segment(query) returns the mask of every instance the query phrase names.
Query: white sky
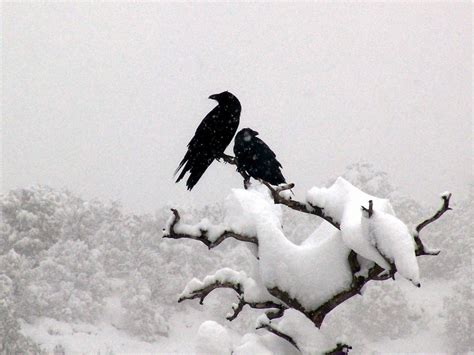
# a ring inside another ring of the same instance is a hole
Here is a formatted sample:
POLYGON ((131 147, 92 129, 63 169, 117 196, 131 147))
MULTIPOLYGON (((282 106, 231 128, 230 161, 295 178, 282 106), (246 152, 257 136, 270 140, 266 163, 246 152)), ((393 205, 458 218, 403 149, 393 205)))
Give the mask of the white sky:
POLYGON ((117 4, 7 4, 2 1, 2 109, 3 191, 38 183, 68 188, 86 198, 119 199, 129 209, 137 212, 150 211, 165 204, 208 203, 224 198, 232 187, 241 186, 241 180, 231 166, 214 163, 191 193, 186 190, 184 183, 174 184, 172 176, 198 124, 215 103, 206 97, 228 89, 239 98, 243 107, 240 126, 254 128, 278 155, 288 181, 295 182, 297 195, 342 173, 347 165, 365 159, 389 174, 391 181, 405 193, 419 200, 436 204, 441 192, 451 190, 458 196, 465 192, 472 173, 472 4, 462 4, 386 4, 196 4, 159 3, 117 4))

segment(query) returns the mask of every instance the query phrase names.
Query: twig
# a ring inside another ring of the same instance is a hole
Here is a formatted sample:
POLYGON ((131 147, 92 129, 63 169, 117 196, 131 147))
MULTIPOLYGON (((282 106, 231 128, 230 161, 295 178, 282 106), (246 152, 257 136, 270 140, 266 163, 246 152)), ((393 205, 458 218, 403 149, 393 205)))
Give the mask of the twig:
POLYGON ((417 234, 425 227, 429 224, 435 221, 441 217, 446 211, 452 210, 452 209, 449 205, 450 199, 452 195, 451 193, 442 196, 443 204, 439 210, 430 218, 427 219, 421 223, 416 227, 416 230, 417 234))
POLYGON ((450 193, 442 196, 443 203, 441 207, 432 217, 427 219, 421 223, 417 225, 416 230, 414 234, 414 239, 417 246, 416 251, 416 256, 427 255, 438 255, 440 252, 440 250, 427 250, 424 245, 419 236, 420 231, 425 227, 438 219, 446 212, 453 209, 449 205, 452 194, 450 193))
POLYGON ((366 207, 362 206, 361 207, 363 212, 365 212, 367 214, 368 218, 371 218, 373 214, 373 200, 369 200, 369 208, 367 209, 366 207))

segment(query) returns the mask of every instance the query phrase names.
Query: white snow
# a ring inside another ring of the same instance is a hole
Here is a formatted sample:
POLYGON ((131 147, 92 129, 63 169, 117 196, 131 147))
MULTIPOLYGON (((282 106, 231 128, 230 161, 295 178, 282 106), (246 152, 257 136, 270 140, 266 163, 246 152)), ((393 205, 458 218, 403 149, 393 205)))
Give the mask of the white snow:
MULTIPOLYGON (((184 223, 180 220, 174 227, 174 231, 179 234, 185 234, 197 237, 201 236, 205 232, 207 237, 212 243, 214 241, 221 235, 226 231, 227 227, 221 224, 214 224, 210 222, 206 217, 199 222, 192 225, 184 223)), ((171 226, 175 219, 173 214, 168 220, 165 227, 163 231, 163 236, 169 235, 171 226)))
POLYGON ((265 346, 265 342, 262 336, 256 335, 258 334, 248 333, 243 336, 241 340, 240 344, 235 346, 233 354, 238 355, 256 355, 254 354, 263 355, 273 355, 274 353, 265 346))
POLYGON ((281 206, 268 202, 271 201, 269 190, 266 186, 259 184, 254 184, 249 190, 239 189, 232 189, 230 194, 225 201, 225 222, 234 232, 250 236, 257 236, 257 223, 260 219, 259 212, 262 207, 262 200, 265 208, 268 213, 267 218, 271 218, 273 222, 281 225, 281 221, 282 215, 281 206))
POLYGON ((187 285, 179 297, 184 298, 192 296, 197 291, 217 282, 223 283, 228 282, 232 284, 239 284, 244 294, 244 299, 248 302, 256 302, 273 300, 274 299, 263 286, 252 278, 248 277, 246 273, 242 271, 238 272, 228 268, 219 269, 214 275, 209 275, 204 278, 202 282, 195 278, 192 279, 187 285))
POLYGON ((404 277, 411 281, 415 286, 419 286, 419 269, 417 259, 415 253, 415 243, 413 237, 410 233, 407 226, 400 220, 394 216, 374 209, 372 217, 368 218, 370 240, 385 257, 395 263, 398 272, 404 277))
POLYGON ((196 342, 196 354, 217 355, 227 355, 232 353, 232 345, 230 336, 226 328, 214 321, 209 320, 202 323, 198 330, 198 334, 196 342))
MULTIPOLYGON (((299 301, 306 309, 313 309, 325 302, 335 294, 341 291, 350 285, 352 277, 347 260, 349 250, 342 241, 340 234, 326 234, 316 231, 313 242, 297 245, 289 241, 285 236, 281 227, 281 207, 274 204, 272 200, 267 193, 256 190, 233 190, 228 200, 236 203, 233 207, 234 212, 231 227, 238 226, 248 232, 256 233, 259 243, 258 251, 260 272, 264 285, 268 288, 277 287, 299 301)), ((324 226, 320 231, 324 231, 324 226)))
POLYGON ((401 274, 412 281, 415 285, 419 285, 419 274, 417 261, 415 255, 415 248, 413 236, 409 232, 408 227, 396 217, 393 208, 388 200, 369 195, 355 187, 340 176, 330 188, 319 188, 313 187, 307 194, 307 204, 323 208, 324 213, 340 223, 342 239, 347 246, 363 257, 376 263, 384 269, 389 270, 390 266, 385 258, 395 263, 401 274), (374 213, 371 218, 363 218, 362 207, 369 208, 369 201, 373 201, 373 209, 374 213))

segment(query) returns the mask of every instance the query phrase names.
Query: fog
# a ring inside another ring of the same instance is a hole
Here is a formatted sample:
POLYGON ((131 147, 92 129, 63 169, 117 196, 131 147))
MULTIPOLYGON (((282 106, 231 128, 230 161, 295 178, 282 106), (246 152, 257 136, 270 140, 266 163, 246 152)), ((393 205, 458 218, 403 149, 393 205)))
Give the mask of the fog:
MULTIPOLYGON (((347 165, 363 160, 388 173, 391 180, 401 191, 422 202, 439 203, 439 193, 450 189, 456 198, 464 194, 472 177, 472 4, 427 3, 355 4, 302 3, 298 4, 180 4, 176 3, 52 4, 2 3, 2 191, 37 184, 67 188, 88 198, 119 199, 128 210, 150 212, 165 204, 205 204, 223 199, 232 187, 241 186, 241 179, 232 166, 214 162, 191 193, 186 190, 184 183, 175 184, 172 175, 199 123, 216 103, 207 96, 226 90, 236 94, 242 105, 240 128, 252 126, 276 153, 288 181, 296 183, 295 192, 300 199, 310 186, 327 184, 328 180, 342 174, 347 165)), ((226 150, 231 155, 233 143, 226 150)))

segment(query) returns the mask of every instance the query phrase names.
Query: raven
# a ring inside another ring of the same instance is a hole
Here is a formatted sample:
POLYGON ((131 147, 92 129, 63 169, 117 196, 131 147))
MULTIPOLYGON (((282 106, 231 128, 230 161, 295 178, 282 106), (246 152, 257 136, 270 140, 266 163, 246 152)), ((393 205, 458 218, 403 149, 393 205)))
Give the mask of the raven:
POLYGON ((184 167, 176 181, 179 182, 184 176, 187 171, 191 172, 186 183, 188 191, 192 189, 213 161, 222 157, 225 150, 231 141, 238 127, 241 109, 241 105, 238 99, 228 91, 209 96, 209 98, 217 101, 218 105, 206 115, 198 127, 194 136, 189 143, 187 152, 174 173, 175 176, 184 165, 184 167))
POLYGON ((237 162, 238 171, 243 171, 255 179, 261 179, 273 185, 277 185, 286 182, 280 170, 282 166, 276 158, 275 154, 261 139, 257 138, 258 132, 255 131, 249 128, 244 128, 238 132, 235 138, 234 152, 237 162))

